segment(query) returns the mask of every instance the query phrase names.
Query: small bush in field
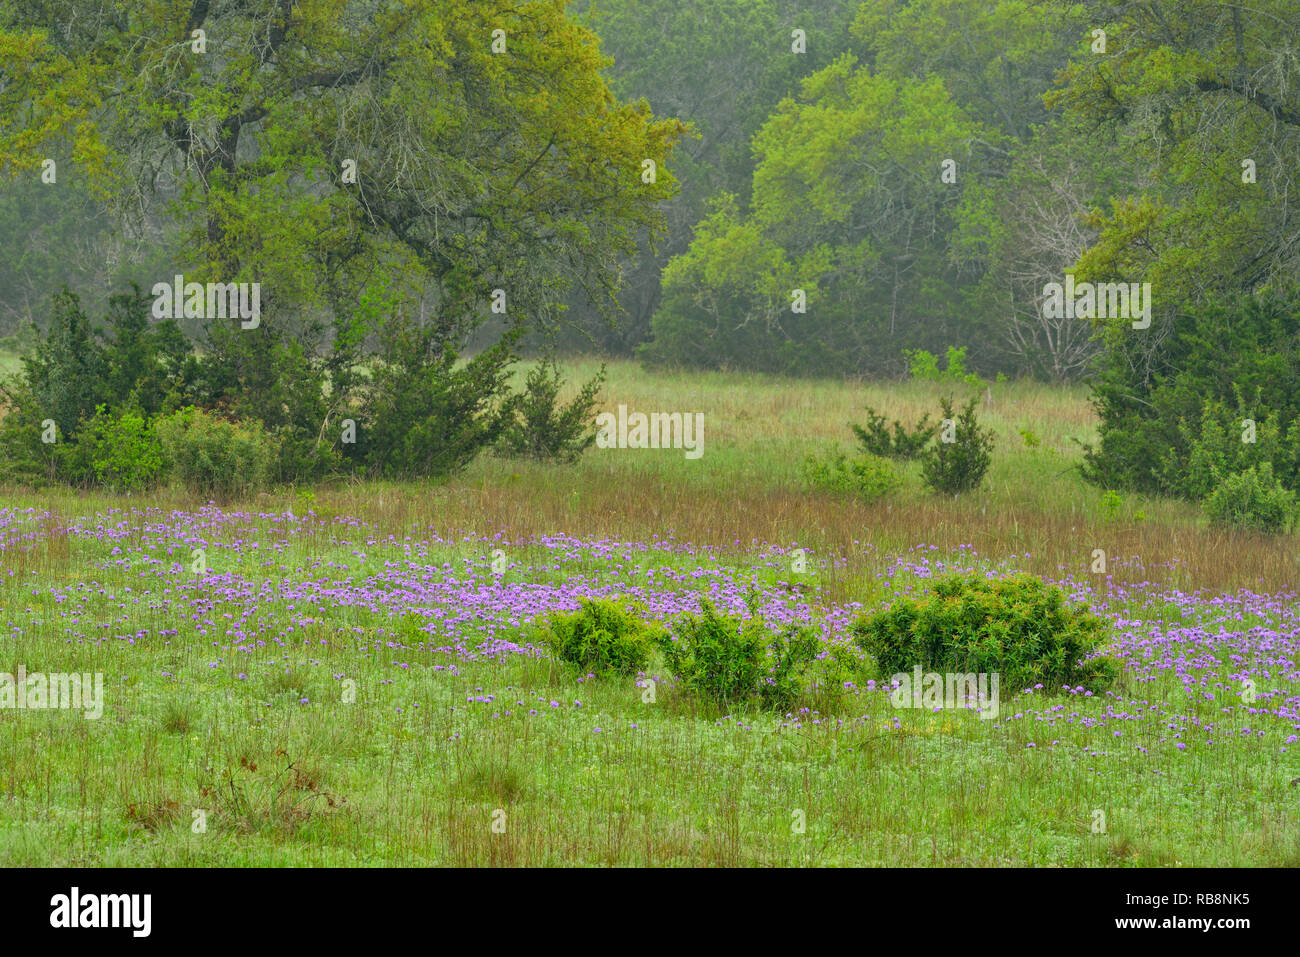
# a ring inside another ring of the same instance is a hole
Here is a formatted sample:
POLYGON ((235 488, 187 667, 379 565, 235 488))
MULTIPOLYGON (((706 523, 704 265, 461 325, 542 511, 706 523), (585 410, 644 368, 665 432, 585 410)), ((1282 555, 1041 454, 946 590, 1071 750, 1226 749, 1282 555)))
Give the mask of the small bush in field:
POLYGON ((1214 526, 1250 529, 1270 533, 1285 532, 1294 522, 1296 507, 1295 494, 1285 489, 1275 475, 1270 463, 1265 462, 1221 479, 1204 501, 1203 509, 1214 526))
POLYGON ((951 434, 946 427, 941 427, 939 440, 931 446, 922 459, 922 477, 927 486, 937 493, 954 495, 978 488, 990 464, 993 444, 993 432, 979 427, 974 412, 976 401, 971 398, 959 416, 954 416, 951 400, 945 397, 941 402, 944 420, 951 423, 951 434), (944 441, 947 434, 951 435, 951 441, 944 441))
POLYGON ((75 440, 57 447, 61 473, 69 483, 88 487, 95 486, 119 492, 143 491, 157 486, 165 480, 168 462, 152 425, 141 412, 129 408, 111 413, 105 405, 99 405, 91 418, 81 420, 75 440))
POLYGON ((849 495, 869 502, 881 499, 897 489, 902 482, 889 461, 873 455, 865 455, 852 461, 841 451, 826 458, 808 457, 805 462, 805 479, 811 487, 840 494, 849 495))
POLYGON ((540 362, 528 375, 524 391, 510 423, 503 432, 498 446, 506 455, 572 464, 595 442, 596 432, 591 426, 598 394, 606 374, 603 366, 596 377, 584 385, 567 405, 558 404, 557 399, 563 381, 556 365, 540 362))
POLYGON ((689 692, 718 703, 730 703, 753 699, 763 707, 779 709, 788 706, 802 691, 802 678, 820 649, 820 641, 810 628, 791 625, 773 632, 756 613, 747 619, 719 614, 706 599, 699 616, 687 615, 672 624, 669 633, 661 637, 660 642, 668 668, 689 692))
POLYGON ((876 658, 882 677, 909 672, 919 665, 925 670, 1000 674, 1002 686, 1017 691, 1040 683, 1051 692, 1065 685, 1100 692, 1111 685, 1121 667, 1115 658, 1096 654, 1106 635, 1106 621, 1083 608, 1067 605, 1061 589, 1025 574, 990 580, 979 574, 956 574, 937 579, 926 597, 898 599, 887 609, 860 617, 850 628, 859 646, 876 658))
POLYGON ((886 419, 869 406, 865 409, 868 419, 865 427, 854 424, 850 425, 864 452, 870 455, 901 460, 910 460, 920 455, 929 441, 935 436, 938 426, 929 423, 929 414, 924 415, 917 425, 910 430, 896 419, 890 428, 885 426, 886 419))
POLYGON ((276 443, 259 423, 231 423, 192 407, 158 420, 156 427, 159 438, 172 464, 172 475, 194 494, 224 499, 254 493, 265 487, 277 454, 276 443))
POLYGON ((584 600, 577 612, 552 615, 543 627, 543 641, 555 656, 568 663, 597 674, 610 672, 623 675, 634 675, 646 667, 657 631, 630 611, 609 600, 584 600))

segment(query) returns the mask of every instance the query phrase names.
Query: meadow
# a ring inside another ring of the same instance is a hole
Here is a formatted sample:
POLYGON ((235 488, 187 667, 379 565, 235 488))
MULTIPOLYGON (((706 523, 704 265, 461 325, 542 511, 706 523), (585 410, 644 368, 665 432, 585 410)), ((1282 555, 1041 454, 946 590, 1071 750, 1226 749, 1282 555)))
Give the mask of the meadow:
MULTIPOLYGON (((5 489, 0 497, 0 671, 103 673, 104 715, 0 708, 0 863, 11 866, 374 865, 509 865, 1294 866, 1300 863, 1300 636, 1296 538, 1211 529, 1191 504, 1117 495, 1083 484, 1075 468, 1096 427, 1085 388, 1002 382, 980 392, 979 418, 997 433, 993 462, 982 489, 955 499, 927 493, 910 465, 903 489, 879 504, 859 503, 807 487, 801 470, 806 455, 849 448, 865 405, 908 423, 937 408, 943 386, 649 371, 612 362, 600 408, 705 412, 704 456, 691 461, 679 450, 592 449, 573 467, 482 456, 463 474, 441 483, 360 482, 271 492, 247 501, 204 503, 175 488, 141 497, 5 489), (1126 667, 1109 693, 1003 688, 1000 716, 891 707, 882 674, 848 687, 812 687, 789 712, 725 711, 684 695, 658 660, 637 680, 587 677, 553 659, 536 643, 538 619, 595 595, 637 599, 657 621, 698 609, 702 597, 738 613, 752 590, 767 620, 811 622, 829 649, 846 646, 851 620, 951 569, 1035 572, 1111 622, 1109 646, 1126 667), (1095 549, 1106 551, 1106 573, 1094 573, 1095 549)), ((594 374, 596 362, 569 366, 571 383, 594 374)))

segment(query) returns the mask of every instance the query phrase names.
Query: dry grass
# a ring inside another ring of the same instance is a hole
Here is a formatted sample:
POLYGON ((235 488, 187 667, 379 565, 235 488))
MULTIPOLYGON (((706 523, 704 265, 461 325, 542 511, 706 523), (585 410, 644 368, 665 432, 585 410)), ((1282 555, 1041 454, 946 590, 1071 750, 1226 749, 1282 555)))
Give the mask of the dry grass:
MULTIPOLYGON (((1117 581, 1142 580, 1205 588, 1288 587, 1300 580, 1300 564, 1294 538, 1210 529, 1192 503, 1125 496, 1117 510, 1102 507, 1103 490, 1086 485, 1077 474, 1083 444, 1094 440, 1096 423, 1085 388, 1023 383, 996 384, 979 394, 981 420, 997 436, 992 465, 983 489, 954 500, 925 491, 915 466, 906 466, 903 490, 874 506, 808 489, 802 480, 802 463, 807 455, 854 447, 849 423, 865 421, 864 405, 911 425, 927 412, 937 417, 939 395, 960 390, 927 383, 869 384, 827 380, 789 380, 729 373, 648 373, 632 363, 611 363, 600 410, 704 411, 704 456, 692 462, 677 450, 592 449, 575 468, 482 456, 467 472, 441 484, 348 481, 307 495, 317 512, 357 516, 387 527, 420 526, 446 532, 506 532, 514 539, 543 534, 640 539, 671 534, 680 540, 726 548, 748 548, 753 540, 801 546, 846 557, 846 583, 872 575, 886 555, 924 544, 946 549, 967 545, 991 560, 1014 556, 1018 565, 1041 574, 1089 572, 1095 548, 1106 551, 1109 572, 1117 581), (1037 447, 1027 446, 1022 429, 1038 439, 1037 447)), ((301 495, 281 489, 242 504, 257 511, 305 507, 301 495)), ((52 505, 65 516, 82 514, 77 493, 58 491, 28 498, 52 505)), ((198 503, 173 489, 148 496, 148 503, 187 510, 198 503)), ((570 364, 569 392, 598 369, 596 362, 570 364)), ((51 559, 66 559, 66 535, 46 536, 51 559)))
MULTIPOLYGON (((805 488, 800 469, 805 456, 835 447, 853 449, 850 423, 865 421, 864 405, 911 425, 927 412, 937 418, 939 396, 950 390, 928 383, 870 384, 830 381, 784 380, 736 374, 652 374, 623 363, 611 365, 601 410, 704 411, 706 453, 696 462, 673 450, 592 450, 575 469, 562 469, 486 457, 445 486, 434 487, 351 485, 320 495, 321 506, 371 519, 478 532, 506 529, 513 537, 562 532, 585 537, 642 538, 671 532, 680 539, 724 548, 759 541, 790 543, 847 557, 849 578, 872 575, 885 554, 918 545, 967 546, 992 559, 1014 556, 1022 567, 1043 574, 1088 572, 1095 548, 1106 550, 1109 572, 1117 580, 1146 580, 1206 588, 1287 587, 1300 580, 1295 539, 1210 529, 1191 503, 1127 497, 1110 513, 1102 505, 1103 490, 1086 485, 1077 474, 1084 444, 1095 438, 1096 421, 1085 388, 1023 383, 995 384, 979 396, 981 421, 996 432, 994 460, 983 489, 954 501, 925 492, 914 465, 900 494, 871 506, 805 488), (1027 445, 1022 429, 1038 439, 1037 447, 1027 445)), ((573 384, 596 372, 592 363, 577 363, 568 370, 573 384)))

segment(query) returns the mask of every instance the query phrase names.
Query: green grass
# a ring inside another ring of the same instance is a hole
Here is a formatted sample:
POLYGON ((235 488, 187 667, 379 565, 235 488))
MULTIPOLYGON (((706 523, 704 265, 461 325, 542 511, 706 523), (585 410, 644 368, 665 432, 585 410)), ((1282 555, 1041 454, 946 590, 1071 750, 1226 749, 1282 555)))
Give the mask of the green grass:
MULTIPOLYGON (((267 648, 234 668, 209 669, 211 642, 68 644, 53 598, 31 601, 23 647, 0 641, 5 663, 19 659, 48 671, 101 670, 108 678, 106 714, 96 722, 70 712, 0 712, 0 859, 7 865, 616 864, 1223 865, 1300 863, 1291 779, 1300 765, 1278 761, 1274 748, 1232 748, 1212 756, 1166 752, 1157 760, 1115 749, 1104 761, 1088 757, 1088 748, 1112 749, 1097 733, 1075 725, 1039 734, 1023 722, 993 729, 970 714, 894 710, 880 696, 853 698, 795 729, 780 714, 703 712, 666 685, 649 704, 631 678, 589 680, 546 659, 459 665, 458 673, 432 668, 452 658, 410 648, 361 658, 346 631, 359 626, 371 640, 382 617, 320 607, 307 643, 267 648), (346 672, 357 684, 357 700, 347 703, 333 674, 346 672), (192 833, 195 809, 207 812, 207 832, 192 833), (1090 831, 1095 810, 1106 813, 1106 834, 1090 831), (491 831, 496 812, 505 813, 505 834, 491 831), (805 833, 791 830, 802 810, 805 833)), ((115 634, 153 625, 137 574, 96 574, 96 592, 80 610, 115 634)), ((310 548, 284 555, 283 564, 348 563, 350 552, 310 548)), ((1174 677, 1141 692, 1153 701, 1179 690, 1174 677)), ((9 585, 3 619, 28 597, 9 585)), ((287 621, 294 615, 282 601, 262 609, 287 621)), ((69 555, 67 568, 86 567, 90 552, 69 555)), ((450 547, 429 557, 455 562, 463 552, 450 547)), ((1068 706, 1099 714, 1101 699, 1068 706)))

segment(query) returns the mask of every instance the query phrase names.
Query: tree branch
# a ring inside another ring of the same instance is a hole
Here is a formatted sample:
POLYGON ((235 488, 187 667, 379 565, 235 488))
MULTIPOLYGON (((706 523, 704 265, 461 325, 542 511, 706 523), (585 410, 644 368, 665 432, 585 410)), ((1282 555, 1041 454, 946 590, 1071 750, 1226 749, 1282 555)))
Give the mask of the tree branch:
POLYGON ((1203 92, 1230 92, 1238 95, 1262 109, 1278 120, 1292 126, 1300 127, 1300 111, 1292 109, 1264 91, 1248 89, 1237 83, 1207 78, 1197 80, 1197 88, 1203 92))

